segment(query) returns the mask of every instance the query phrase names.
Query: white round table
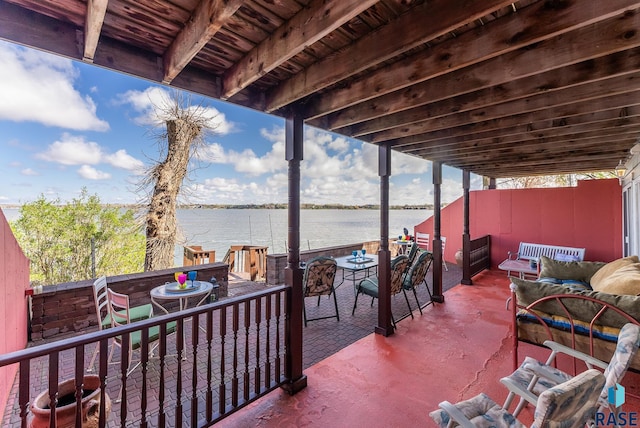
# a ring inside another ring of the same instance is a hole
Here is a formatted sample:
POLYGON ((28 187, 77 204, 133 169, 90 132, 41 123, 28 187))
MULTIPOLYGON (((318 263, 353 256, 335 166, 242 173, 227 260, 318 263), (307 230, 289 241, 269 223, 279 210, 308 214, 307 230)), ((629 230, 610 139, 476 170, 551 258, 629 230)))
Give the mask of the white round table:
POLYGON ((170 312, 160 303, 163 301, 172 301, 179 300, 179 306, 180 310, 186 309, 190 298, 200 297, 200 299, 195 306, 201 305, 211 293, 213 289, 213 284, 205 281, 193 281, 194 286, 190 287, 189 284, 192 281, 187 281, 187 288, 179 291, 177 282, 166 283, 166 284, 153 288, 150 293, 151 300, 155 305, 168 314, 170 312))

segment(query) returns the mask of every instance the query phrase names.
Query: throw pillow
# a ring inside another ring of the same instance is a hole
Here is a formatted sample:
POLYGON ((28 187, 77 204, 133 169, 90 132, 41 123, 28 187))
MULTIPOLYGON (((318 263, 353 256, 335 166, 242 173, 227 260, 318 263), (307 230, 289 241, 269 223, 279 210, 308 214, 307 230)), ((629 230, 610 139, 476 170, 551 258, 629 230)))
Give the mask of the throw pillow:
POLYGON ((588 283, 592 275, 605 265, 605 263, 597 262, 557 261, 543 255, 540 259, 541 266, 540 277, 555 278, 563 280, 571 279, 588 283))
POLYGON ((640 263, 633 263, 618 269, 612 274, 600 283, 600 287, 598 291, 605 293, 621 295, 631 295, 635 296, 640 295, 640 263))
POLYGON ((640 262, 637 256, 630 256, 613 261, 607 264, 600 269, 591 277, 590 282, 593 290, 599 291, 601 287, 604 280, 611 275, 616 271, 622 267, 627 266, 631 264, 640 262))

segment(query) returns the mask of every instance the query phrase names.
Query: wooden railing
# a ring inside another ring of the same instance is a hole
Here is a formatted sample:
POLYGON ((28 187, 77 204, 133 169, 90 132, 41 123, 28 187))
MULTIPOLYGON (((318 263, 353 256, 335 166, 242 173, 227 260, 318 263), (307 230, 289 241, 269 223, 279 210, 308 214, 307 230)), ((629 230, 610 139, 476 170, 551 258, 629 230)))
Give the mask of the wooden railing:
POLYGON ((470 247, 469 256, 471 277, 486 269, 491 269, 491 260, 490 256, 491 252, 491 244, 490 236, 487 235, 480 238, 476 239, 470 241, 470 247))
MULTIPOLYGON (((51 414, 55 414, 59 384, 68 379, 75 379, 75 405, 76 426, 80 426, 81 417, 82 380, 89 368, 87 364, 96 345, 100 347, 97 371, 101 385, 99 427, 105 427, 107 421, 119 421, 119 426, 209 426, 286 382, 286 352, 289 345, 286 338, 288 287, 276 286, 263 291, 171 314, 155 317, 126 326, 109 329, 34 347, 0 356, 0 367, 19 363, 18 403, 7 403, 20 410, 14 411, 23 427, 28 425, 30 401, 40 392, 48 390, 51 406, 51 414), (149 359, 147 352, 133 354, 141 357, 141 365, 126 376, 128 364, 128 345, 133 332, 142 332, 143 339, 141 349, 146 350, 154 345, 146 339, 148 330, 155 328, 160 329, 158 356, 149 359), (114 363, 108 361, 109 348, 115 337, 122 337, 124 347, 116 349, 114 363), (110 414, 106 414, 106 395, 114 402, 110 414), (172 322, 177 323, 176 333, 167 334, 170 328, 172 322), (116 398, 121 395, 123 400, 117 402, 116 398)), ((51 418, 49 426, 56 426, 55 418, 51 418)))
POLYGON ((473 276, 486 269, 491 269, 491 241, 490 234, 473 240, 469 240, 469 235, 463 235, 463 277, 461 281, 462 284, 471 285, 473 276))
POLYGON ((183 266, 190 266, 211 263, 215 262, 215 250, 202 250, 202 246, 183 246, 183 266))
POLYGON ((222 262, 228 264, 230 273, 248 273, 249 279, 253 281, 266 278, 266 268, 267 264, 266 260, 268 247, 264 246, 240 245, 233 245, 227 252, 222 262))

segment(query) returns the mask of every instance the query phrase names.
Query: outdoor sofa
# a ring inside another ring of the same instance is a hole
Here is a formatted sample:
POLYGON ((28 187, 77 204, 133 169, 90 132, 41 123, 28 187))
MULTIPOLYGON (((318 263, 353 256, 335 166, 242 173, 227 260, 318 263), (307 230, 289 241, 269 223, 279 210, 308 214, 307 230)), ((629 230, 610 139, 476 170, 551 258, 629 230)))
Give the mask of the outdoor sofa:
MULTIPOLYGON (((637 255, 610 262, 559 261, 544 257, 540 258, 541 268, 539 278, 534 281, 511 277, 512 324, 513 328, 514 368, 518 366, 518 346, 521 341, 542 346, 545 340, 553 340, 608 362, 613 354, 620 328, 628 321, 640 325, 640 263, 637 255)), ((631 369, 640 372, 640 353, 632 360, 631 369)))

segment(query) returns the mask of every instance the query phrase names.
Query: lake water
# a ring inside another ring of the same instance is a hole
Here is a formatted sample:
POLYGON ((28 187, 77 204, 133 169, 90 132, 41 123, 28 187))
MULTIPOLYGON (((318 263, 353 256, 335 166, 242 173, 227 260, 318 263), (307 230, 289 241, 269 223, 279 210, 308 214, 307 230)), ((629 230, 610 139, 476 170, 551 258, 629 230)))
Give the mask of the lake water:
MULTIPOLYGON (((231 245, 251 245, 268 246, 270 254, 286 252, 287 228, 288 211, 284 209, 178 209, 177 214, 181 237, 175 250, 175 265, 182 265, 183 244, 200 246, 205 250, 216 250, 216 261, 221 261, 231 245)), ((378 210, 356 210, 318 209, 318 210, 301 210, 300 249, 304 250, 380 239, 380 218, 378 210)), ((414 226, 432 215, 432 210, 391 210, 389 214, 389 236, 393 237, 401 234, 405 226, 412 234, 414 226)), ((19 209, 2 209, 8 221, 18 219, 19 209)))

